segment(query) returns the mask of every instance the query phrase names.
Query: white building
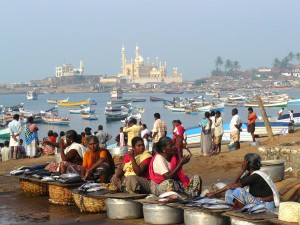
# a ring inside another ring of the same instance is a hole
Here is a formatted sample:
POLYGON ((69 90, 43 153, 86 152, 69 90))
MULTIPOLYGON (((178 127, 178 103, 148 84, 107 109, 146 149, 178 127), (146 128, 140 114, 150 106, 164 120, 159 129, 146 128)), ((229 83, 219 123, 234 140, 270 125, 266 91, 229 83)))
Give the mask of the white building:
POLYGON ((84 65, 82 59, 80 62, 80 67, 77 69, 73 68, 72 64, 62 64, 64 65, 60 67, 56 67, 56 77, 70 76, 83 75, 84 73, 84 65))

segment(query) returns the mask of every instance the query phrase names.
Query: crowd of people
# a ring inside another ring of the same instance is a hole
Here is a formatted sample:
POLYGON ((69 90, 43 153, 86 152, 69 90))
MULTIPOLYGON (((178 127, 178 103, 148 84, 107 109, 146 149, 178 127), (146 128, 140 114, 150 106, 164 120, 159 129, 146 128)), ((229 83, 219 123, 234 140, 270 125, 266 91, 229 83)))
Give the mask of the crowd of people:
MULTIPOLYGON (((67 173, 76 173, 81 176, 83 180, 104 183, 111 183, 116 186, 118 191, 125 191, 129 193, 151 193, 155 195, 159 195, 167 191, 181 192, 191 197, 199 196, 202 188, 202 180, 198 174, 187 176, 183 171, 183 166, 189 162, 192 156, 191 152, 187 147, 187 139, 184 128, 180 120, 173 120, 172 137, 167 137, 167 125, 160 117, 160 113, 155 113, 153 128, 150 132, 145 124, 133 118, 125 122, 125 126, 120 128, 120 133, 114 138, 120 148, 126 148, 127 152, 121 164, 116 166, 113 158, 107 147, 107 142, 112 139, 112 135, 105 131, 102 125, 98 125, 98 131, 92 134, 89 126, 80 134, 73 130, 57 133, 50 130, 47 136, 39 143, 37 132, 38 128, 34 123, 33 118, 29 117, 25 127, 25 137, 26 147, 21 146, 23 141, 20 137, 21 131, 21 125, 19 121, 19 115, 14 115, 13 120, 9 125, 10 133, 10 141, 6 141, 1 151, 2 162, 10 158, 15 159, 19 157, 36 157, 38 153, 60 156, 56 160, 47 165, 46 169, 52 172, 67 173), (151 153, 149 144, 151 140, 153 144, 151 153), (184 149, 188 151, 188 155, 183 154, 184 149)), ((233 183, 216 192, 206 194, 207 197, 212 197, 226 190, 226 200, 237 208, 249 203, 260 204, 265 203, 269 210, 278 205, 278 194, 274 189, 274 185, 267 176, 259 170, 261 166, 261 160, 259 155, 252 153, 245 156, 241 171, 233 183), (250 185, 250 191, 245 191, 242 187, 250 185), (241 176, 247 171, 247 176, 241 176)), ((206 112, 199 125, 202 129, 201 134, 201 150, 203 156, 209 156, 220 153, 223 130, 223 120, 220 112, 212 113, 206 112)), ((235 107, 232 111, 232 118, 230 124, 230 136, 236 150, 240 148, 239 138, 242 124, 241 119, 238 115, 238 111, 235 107)), ((255 122, 257 117, 252 108, 248 107, 248 131, 252 136, 254 142, 255 122)))

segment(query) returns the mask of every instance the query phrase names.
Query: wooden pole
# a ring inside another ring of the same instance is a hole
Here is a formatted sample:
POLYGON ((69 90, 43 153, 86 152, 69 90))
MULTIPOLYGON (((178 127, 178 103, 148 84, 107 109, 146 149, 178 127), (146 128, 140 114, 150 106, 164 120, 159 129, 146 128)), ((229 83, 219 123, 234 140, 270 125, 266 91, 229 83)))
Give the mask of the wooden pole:
POLYGON ((274 139, 273 133, 270 125, 269 120, 267 115, 262 101, 259 95, 257 95, 255 96, 257 101, 260 108, 261 114, 262 114, 262 118, 266 128, 269 139, 274 139))

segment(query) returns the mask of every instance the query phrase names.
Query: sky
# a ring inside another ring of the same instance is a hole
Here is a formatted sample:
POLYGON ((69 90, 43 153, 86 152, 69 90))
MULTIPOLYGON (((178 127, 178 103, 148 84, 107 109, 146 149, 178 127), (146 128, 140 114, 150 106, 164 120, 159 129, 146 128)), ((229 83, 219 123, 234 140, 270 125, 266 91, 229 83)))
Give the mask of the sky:
POLYGON ((0 0, 0 82, 26 82, 32 80, 55 76, 55 67, 67 63, 73 64, 74 68, 79 68, 79 61, 83 59, 85 66, 85 75, 98 75, 102 74, 115 75, 121 72, 121 48, 124 43, 126 51, 126 59, 135 58, 135 45, 139 45, 141 55, 145 58, 150 57, 150 61, 154 61, 157 55, 162 62, 167 62, 168 74, 172 74, 172 68, 177 67, 182 74, 184 80, 196 79, 207 76, 215 67, 214 61, 219 55, 224 59, 237 60, 240 64, 242 70, 260 67, 271 67, 275 57, 281 59, 291 52, 300 52, 300 35, 299 22, 300 0, 253 0, 249 1, 229 0, 111 0, 0 0))

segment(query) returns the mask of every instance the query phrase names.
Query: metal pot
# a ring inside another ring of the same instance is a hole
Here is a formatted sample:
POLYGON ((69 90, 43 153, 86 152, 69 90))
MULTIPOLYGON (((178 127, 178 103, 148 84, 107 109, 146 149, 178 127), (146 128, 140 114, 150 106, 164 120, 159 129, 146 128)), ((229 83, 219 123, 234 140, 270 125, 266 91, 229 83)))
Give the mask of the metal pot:
POLYGON ((128 150, 127 146, 122 146, 124 147, 116 147, 108 149, 110 152, 112 156, 124 156, 128 151, 128 150))
POLYGON ((184 224, 187 225, 200 225, 205 224, 210 225, 208 224, 219 225, 229 225, 231 224, 230 219, 231 218, 223 216, 219 213, 213 213, 211 214, 203 212, 192 210, 185 209, 184 212, 184 224))
POLYGON ((283 180, 284 174, 284 169, 285 169, 284 165, 284 161, 282 160, 266 160, 261 162, 262 164, 262 168, 261 166, 260 171, 264 172, 265 173, 271 178, 273 182, 277 182, 283 180))
POLYGON ((183 210, 178 208, 168 207, 170 206, 164 206, 156 204, 143 204, 144 222, 150 224, 174 224, 183 223, 183 210))
POLYGON ((132 201, 127 199, 126 200, 122 199, 107 198, 105 203, 106 205, 106 209, 108 218, 113 219, 133 219, 142 218, 143 216, 143 208, 141 203, 132 201))
POLYGON ((251 222, 243 220, 242 220, 235 218, 230 218, 231 224, 232 225, 266 225, 270 223, 264 222, 251 222))

